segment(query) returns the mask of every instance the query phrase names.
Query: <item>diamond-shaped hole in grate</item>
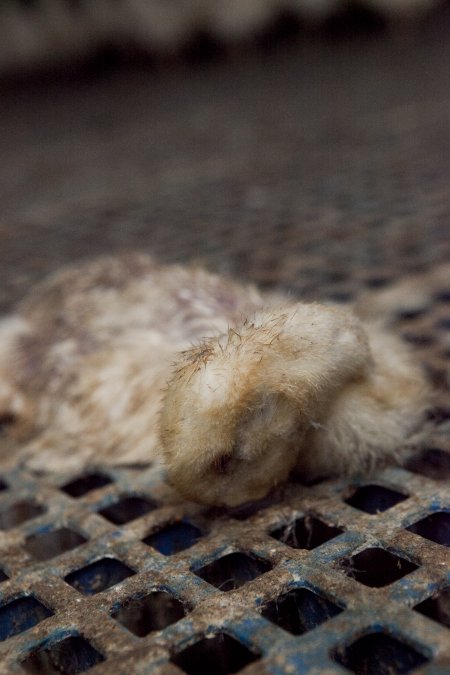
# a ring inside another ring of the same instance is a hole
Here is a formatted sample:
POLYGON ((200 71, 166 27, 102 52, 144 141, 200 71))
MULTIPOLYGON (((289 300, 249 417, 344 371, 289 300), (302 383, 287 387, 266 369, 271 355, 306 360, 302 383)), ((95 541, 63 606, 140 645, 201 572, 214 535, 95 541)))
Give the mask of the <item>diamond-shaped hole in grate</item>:
POLYGON ((381 548, 374 547, 368 548, 352 557, 341 561, 341 565, 348 576, 356 580, 360 583, 370 587, 380 588, 388 585, 396 581, 417 569, 417 565, 402 557, 381 548))
POLYGON ((263 609, 262 615, 269 620, 285 630, 295 635, 300 635, 311 630, 344 610, 325 598, 305 588, 299 588, 286 592, 270 603, 263 609))
POLYGON ((429 540, 444 546, 450 547, 450 513, 441 511, 431 514, 407 527, 406 529, 411 532, 419 535, 429 540))
POLYGON ((35 559, 43 561, 54 557, 79 546, 87 541, 86 537, 68 528, 64 527, 58 529, 46 532, 38 533, 29 536, 25 542, 25 548, 35 559))
POLYGON ((134 496, 122 497, 119 501, 118 501, 98 511, 103 516, 111 522, 115 524, 121 525, 136 519, 148 513, 157 507, 156 503, 152 500, 145 498, 134 496))
POLYGON ((205 675, 211 673, 218 675, 226 675, 238 672, 260 657, 231 636, 223 633, 219 633, 213 637, 205 638, 172 657, 171 661, 183 671, 189 675, 205 675))
MULTIPOLYGON (((248 502, 241 505, 225 509, 223 509, 223 513, 232 518, 238 520, 245 520, 253 516, 261 510, 274 505, 280 501, 280 495, 275 492, 263 498, 252 502, 248 502)), ((222 511, 218 508, 218 514, 222 511)), ((217 514, 212 513, 213 518, 217 514)))
POLYGON ((349 290, 333 290, 326 293, 326 299, 332 302, 339 303, 347 303, 352 301, 355 297, 355 293, 349 290))
POLYGON ((114 558, 103 558, 91 564, 78 570, 76 570, 65 577, 66 582, 85 595, 93 595, 103 591, 119 583, 125 579, 135 574, 133 570, 120 561, 114 558))
POLYGON ((192 524, 186 521, 182 521, 168 525, 143 539, 144 543, 154 548, 164 555, 169 556, 175 554, 193 546, 203 535, 202 531, 192 524))
POLYGON ((121 607, 112 613, 112 617, 120 623, 131 632, 139 637, 143 637, 151 632, 161 630, 174 623, 185 616, 186 612, 181 602, 165 591, 157 591, 149 594, 144 597, 136 598, 132 598, 124 603, 121 607))
POLYGON ((0 583, 8 579, 9 578, 4 571, 0 569, 0 583))
POLYGON ((0 530, 6 530, 11 529, 21 524, 26 521, 43 514, 46 511, 44 507, 32 501, 23 500, 14 504, 0 512, 0 530))
POLYGON ((435 405, 432 409, 428 410, 426 415, 427 419, 431 420, 434 424, 438 426, 443 424, 450 420, 450 406, 442 405, 435 405))
POLYGON ((443 288, 436 292, 436 293, 434 297, 439 302, 446 303, 450 302, 450 290, 447 288, 443 288))
POLYGON ((0 478, 0 491, 2 491, 7 490, 9 486, 7 484, 4 480, 0 478))
POLYGON ((94 648, 87 640, 80 636, 69 636, 60 641, 49 644, 42 645, 28 656, 21 664, 22 668, 27 672, 31 673, 51 675, 55 674, 72 675, 86 671, 101 662, 105 660, 103 655, 94 648))
POLYGON ((438 481, 447 481, 450 477, 450 453, 438 448, 430 448, 424 450, 410 459, 405 467, 410 471, 421 474, 438 481))
POLYGON ((376 276, 368 277, 364 280, 364 284, 369 288, 380 289, 392 284, 393 279, 389 276, 381 276, 376 276))
POLYGON ((426 313, 426 309, 422 307, 418 308, 401 309, 396 312, 396 316, 398 320, 407 322, 409 321, 413 321, 421 317, 426 313))
POLYGON ((428 661, 426 657, 409 645, 395 638, 383 633, 371 633, 360 638, 344 649, 337 649, 332 654, 333 659, 357 675, 379 675, 384 672, 390 675, 399 675, 409 672, 428 661))
POLYGON ((201 568, 193 571, 198 576, 207 582, 220 590, 225 592, 239 588, 248 582, 260 576, 266 572, 272 569, 272 565, 267 561, 255 556, 240 552, 235 552, 224 556, 201 568))
POLYGON ((87 474, 69 482, 61 487, 60 489, 69 495, 75 498, 78 498, 83 496, 89 492, 110 484, 113 482, 109 477, 102 473, 98 472, 87 474))
POLYGON ((450 587, 449 587, 442 590, 438 593, 422 602, 414 607, 414 610, 450 628, 450 587))
MULTIPOLYGON (((434 363, 426 363, 425 367, 427 379, 434 389, 438 389, 446 391, 448 387, 448 372, 446 367, 442 366, 442 364, 438 365, 434 363)), ((444 353, 444 358, 448 358, 448 355, 444 353)))
POLYGON ((356 509, 363 511, 369 514, 376 514, 385 511, 399 503, 406 500, 408 496, 383 486, 372 484, 359 487, 345 502, 356 509))
POLYGON ((33 596, 23 596, 11 601, 0 607, 0 641, 3 641, 32 627, 39 623, 43 620, 53 615, 53 612, 49 609, 33 596))
POLYGON ((427 347, 432 345, 435 343, 435 339, 433 335, 428 333, 421 333, 405 332, 401 335, 404 340, 417 347, 427 347))
POLYGON ((270 531, 270 536, 293 548, 311 550, 317 547, 343 533, 343 529, 333 526, 328 525, 321 520, 312 516, 307 515, 270 531))

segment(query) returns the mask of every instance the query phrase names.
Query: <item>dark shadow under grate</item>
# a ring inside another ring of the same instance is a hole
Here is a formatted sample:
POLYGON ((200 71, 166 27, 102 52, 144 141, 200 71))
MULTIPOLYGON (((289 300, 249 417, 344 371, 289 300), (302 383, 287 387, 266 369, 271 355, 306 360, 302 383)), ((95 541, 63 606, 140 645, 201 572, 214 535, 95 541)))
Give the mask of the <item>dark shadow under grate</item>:
POLYGON ((203 535, 202 531, 198 528, 190 523, 186 522, 178 522, 167 526, 155 532, 143 539, 144 543, 154 548, 164 555, 169 556, 175 554, 193 546, 203 535))
POLYGON ((30 654, 21 664, 22 668, 29 673, 52 675, 60 674, 65 675, 75 675, 79 673, 87 671, 95 665, 103 661, 104 657, 87 641, 82 636, 70 636, 62 640, 49 645, 42 646, 30 654))
POLYGON ((59 529, 41 533, 37 533, 27 538, 25 542, 25 548, 35 559, 43 561, 54 557, 79 546, 88 540, 78 533, 68 528, 64 527, 59 529))
POLYGON ((65 577, 66 582, 85 595, 93 595, 103 591, 119 583, 125 579, 133 575, 134 571, 117 559, 109 558, 104 558, 73 572, 65 577))
POLYGON ((450 587, 442 590, 438 593, 415 606, 414 609, 425 616, 441 624, 450 628, 450 587))
POLYGON ((295 635, 300 635, 318 626, 330 618, 340 613, 342 609, 330 601, 305 588, 294 589, 280 596, 275 600, 267 605, 262 611, 262 615, 269 620, 285 630, 295 635))
POLYGON ((408 496, 380 485, 374 485, 370 484, 359 488, 344 502, 357 509, 372 514, 383 512, 408 498, 408 496))
POLYGON ((398 675, 410 672, 429 660, 415 649, 402 641, 383 633, 372 633, 360 638, 345 649, 334 652, 333 659, 357 675, 378 675, 385 673, 391 675, 398 675))
POLYGON ((156 505, 154 501, 134 496, 125 497, 113 504, 100 510, 99 513, 110 521, 115 524, 121 525, 136 519, 148 513, 156 508, 156 505))
POLYGON ((178 666, 181 670, 189 675, 223 675, 236 673, 249 664, 257 660, 258 656, 232 637, 223 633, 219 633, 213 637, 204 638, 171 658, 172 662, 178 666))
POLYGON ((342 567, 350 577, 367 586, 378 588, 391 584, 417 569, 417 565, 393 553, 381 548, 369 548, 341 562, 342 567))
POLYGON ((181 602, 165 591, 151 593, 144 597, 132 598, 124 603, 121 607, 112 613, 112 617, 134 634, 139 637, 143 637, 153 631, 161 630, 174 623, 185 616, 185 610, 181 602))
POLYGON ((339 535, 343 533, 343 529, 328 525, 318 518, 311 516, 305 516, 275 529, 270 532, 270 536, 293 548, 312 550, 339 535))
POLYGON ((80 477, 62 486, 60 490, 75 498, 79 498, 92 491, 113 483, 112 480, 104 474, 100 473, 91 473, 80 477))
POLYGON ((3 641, 32 627, 49 617, 54 613, 33 596, 25 596, 16 599, 0 607, 0 641, 3 641))
POLYGON ((435 512, 408 527, 407 530, 408 530, 438 544, 449 547, 450 545, 450 512, 435 512))
POLYGON ((8 530, 18 526, 31 519, 43 514, 45 511, 44 507, 32 501, 21 501, 14 504, 8 508, 0 512, 0 530, 8 530))
POLYGON ((225 592, 239 588, 248 582, 258 577, 271 569, 271 564, 267 561, 255 556, 240 552, 234 552, 216 560, 200 569, 194 570, 195 574, 220 590, 225 592))

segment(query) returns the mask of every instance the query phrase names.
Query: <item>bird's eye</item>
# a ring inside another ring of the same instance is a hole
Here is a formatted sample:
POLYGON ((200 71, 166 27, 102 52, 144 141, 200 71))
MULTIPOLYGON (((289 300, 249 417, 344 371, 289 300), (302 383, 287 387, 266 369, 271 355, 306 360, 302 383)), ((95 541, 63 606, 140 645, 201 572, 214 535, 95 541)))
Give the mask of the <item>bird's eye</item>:
POLYGON ((229 450, 216 458, 213 463, 212 468, 216 473, 223 475, 229 474, 236 466, 239 462, 239 458, 238 454, 239 448, 238 442, 234 442, 229 450))
POLYGON ((4 431, 9 427, 14 425, 17 420, 15 415, 12 413, 2 413, 4 414, 0 414, 0 433, 4 431))
POLYGON ((217 473, 225 475, 230 471, 233 458, 232 454, 223 454, 214 461, 214 469, 217 473))

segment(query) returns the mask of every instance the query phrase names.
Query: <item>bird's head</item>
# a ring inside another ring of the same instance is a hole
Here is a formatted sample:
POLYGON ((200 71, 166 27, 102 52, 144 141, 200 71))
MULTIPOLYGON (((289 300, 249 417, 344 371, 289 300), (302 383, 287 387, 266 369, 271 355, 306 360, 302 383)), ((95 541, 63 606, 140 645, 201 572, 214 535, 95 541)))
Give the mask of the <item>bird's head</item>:
POLYGON ((331 372, 329 383, 324 383, 323 366, 330 353, 324 355, 322 351, 335 334, 335 311, 326 308, 321 312, 318 305, 304 305, 309 308, 301 317, 297 309, 265 312, 220 336, 208 339, 179 356, 165 394, 162 410, 160 432, 169 480, 186 498, 213 505, 234 506, 264 497, 273 487, 286 480, 297 461, 298 454, 314 420, 319 418, 328 397, 322 393, 335 386, 331 372))

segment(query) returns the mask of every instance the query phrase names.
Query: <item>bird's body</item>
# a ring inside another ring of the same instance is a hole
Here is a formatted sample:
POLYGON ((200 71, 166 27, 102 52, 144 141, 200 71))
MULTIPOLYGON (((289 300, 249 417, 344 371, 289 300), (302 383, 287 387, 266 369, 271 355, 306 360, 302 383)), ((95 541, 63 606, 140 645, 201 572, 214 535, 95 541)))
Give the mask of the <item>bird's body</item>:
POLYGON ((350 310, 282 300, 199 269, 177 265, 163 266, 144 255, 130 254, 91 262, 61 271, 34 289, 13 314, 0 322, 0 419, 9 420, 9 433, 22 442, 21 454, 32 467, 54 471, 82 468, 85 464, 147 462, 164 456, 171 481, 185 496, 208 503, 233 505, 263 496, 295 468, 307 477, 339 472, 365 471, 398 458, 401 445, 420 426, 427 396, 422 374, 401 342, 375 326, 362 324, 350 310))

